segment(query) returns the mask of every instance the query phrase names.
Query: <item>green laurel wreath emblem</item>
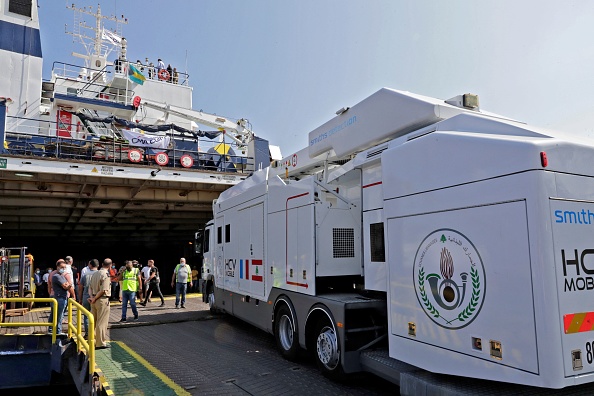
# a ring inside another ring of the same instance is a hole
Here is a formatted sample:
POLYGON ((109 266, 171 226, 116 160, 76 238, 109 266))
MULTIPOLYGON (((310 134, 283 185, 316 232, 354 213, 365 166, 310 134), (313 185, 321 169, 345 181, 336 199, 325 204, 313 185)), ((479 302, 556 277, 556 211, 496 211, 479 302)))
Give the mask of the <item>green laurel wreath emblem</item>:
POLYGON ((474 267, 471 267, 471 279, 473 287, 472 295, 468 305, 464 310, 459 313, 458 318, 460 321, 464 321, 470 317, 476 309, 478 304, 480 293, 480 280, 478 272, 474 267))
POLYGON ((439 311, 431 304, 426 294, 424 286, 425 276, 423 267, 419 268, 418 278, 419 292, 424 305, 431 315, 432 315, 436 318, 440 317, 439 311))

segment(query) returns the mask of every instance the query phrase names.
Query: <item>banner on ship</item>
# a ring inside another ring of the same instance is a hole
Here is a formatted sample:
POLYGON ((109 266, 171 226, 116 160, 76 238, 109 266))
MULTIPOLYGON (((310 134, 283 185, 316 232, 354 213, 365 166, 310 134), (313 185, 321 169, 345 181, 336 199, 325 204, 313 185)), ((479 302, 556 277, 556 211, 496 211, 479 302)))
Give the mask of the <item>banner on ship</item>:
POLYGON ((125 139, 126 139, 134 146, 167 149, 170 143, 170 136, 161 136, 151 135, 135 132, 128 130, 122 130, 125 139))

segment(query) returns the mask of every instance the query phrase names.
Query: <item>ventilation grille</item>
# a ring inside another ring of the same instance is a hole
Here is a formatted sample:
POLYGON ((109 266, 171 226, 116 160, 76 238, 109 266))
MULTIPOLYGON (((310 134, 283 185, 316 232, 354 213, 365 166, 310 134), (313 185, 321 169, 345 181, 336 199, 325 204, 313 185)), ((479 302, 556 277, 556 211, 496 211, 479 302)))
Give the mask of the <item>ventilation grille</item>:
POLYGON ((355 257, 354 242, 354 229, 350 228, 333 228, 333 258, 350 258, 355 257))
POLYGON ((384 145, 384 146, 374 150, 367 153, 367 159, 371 158, 375 156, 379 155, 389 147, 386 145, 384 145))

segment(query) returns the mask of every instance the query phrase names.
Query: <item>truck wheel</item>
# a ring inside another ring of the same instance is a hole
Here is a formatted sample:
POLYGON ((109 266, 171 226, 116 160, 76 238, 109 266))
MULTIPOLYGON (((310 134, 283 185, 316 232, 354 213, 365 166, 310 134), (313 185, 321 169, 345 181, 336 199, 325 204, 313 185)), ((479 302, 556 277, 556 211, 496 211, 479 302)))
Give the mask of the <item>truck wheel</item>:
POLYGON ((295 324, 289 308, 285 305, 282 304, 275 316, 275 337, 277 346, 284 358, 291 361, 297 359, 298 349, 298 338, 297 333, 295 330, 295 324))
POLYGON ((325 376, 338 380, 342 379, 345 376, 340 363, 340 352, 338 338, 335 330, 327 318, 321 318, 316 325, 315 338, 315 354, 314 354, 317 366, 325 376))
POLYGON ((207 297, 210 310, 211 313, 216 313, 217 311, 216 307, 215 306, 215 301, 214 288, 211 284, 210 286, 207 286, 207 297))

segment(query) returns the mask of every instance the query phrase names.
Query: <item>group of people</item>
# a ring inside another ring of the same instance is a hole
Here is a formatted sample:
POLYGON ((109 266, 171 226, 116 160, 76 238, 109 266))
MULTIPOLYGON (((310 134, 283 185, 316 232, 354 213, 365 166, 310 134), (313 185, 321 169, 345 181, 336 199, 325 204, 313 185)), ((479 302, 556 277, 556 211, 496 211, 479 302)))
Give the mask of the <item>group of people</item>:
POLYGON ((145 58, 145 62, 144 64, 138 59, 136 63, 136 67, 140 72, 144 74, 144 68, 146 67, 148 71, 148 78, 153 79, 157 78, 157 79, 175 84, 178 84, 179 80, 179 73, 175 67, 172 68, 170 64, 166 67, 162 59, 158 58, 156 68, 152 61, 150 63, 148 58, 145 58))
MULTIPOLYGON (((136 297, 141 298, 140 305, 146 306, 150 299, 151 295, 160 297, 161 303, 160 308, 166 304, 160 288, 160 279, 159 272, 152 259, 148 261, 146 266, 141 270, 137 260, 127 260, 124 266, 117 271, 112 260, 107 257, 100 266, 98 259, 93 259, 81 270, 79 275, 71 256, 57 260, 55 271, 49 268, 47 273, 42 277, 39 270, 35 270, 35 283, 40 278, 41 285, 45 277, 49 296, 57 300, 57 321, 56 330, 58 334, 62 333, 62 323, 69 298, 73 298, 80 303, 93 314, 95 322, 94 332, 96 349, 108 348, 107 339, 107 333, 110 311, 110 301, 120 292, 120 300, 122 304, 122 312, 120 322, 126 322, 128 303, 131 307, 134 320, 138 320, 138 310, 136 304, 136 297)), ((193 287, 192 276, 192 271, 183 257, 173 271, 171 286, 176 290, 175 308, 185 308, 187 287, 193 287)), ((88 335, 88 318, 83 315, 85 336, 88 335)), ((50 318, 54 317, 52 304, 50 318)), ((50 326, 50 333, 54 330, 50 326)))

